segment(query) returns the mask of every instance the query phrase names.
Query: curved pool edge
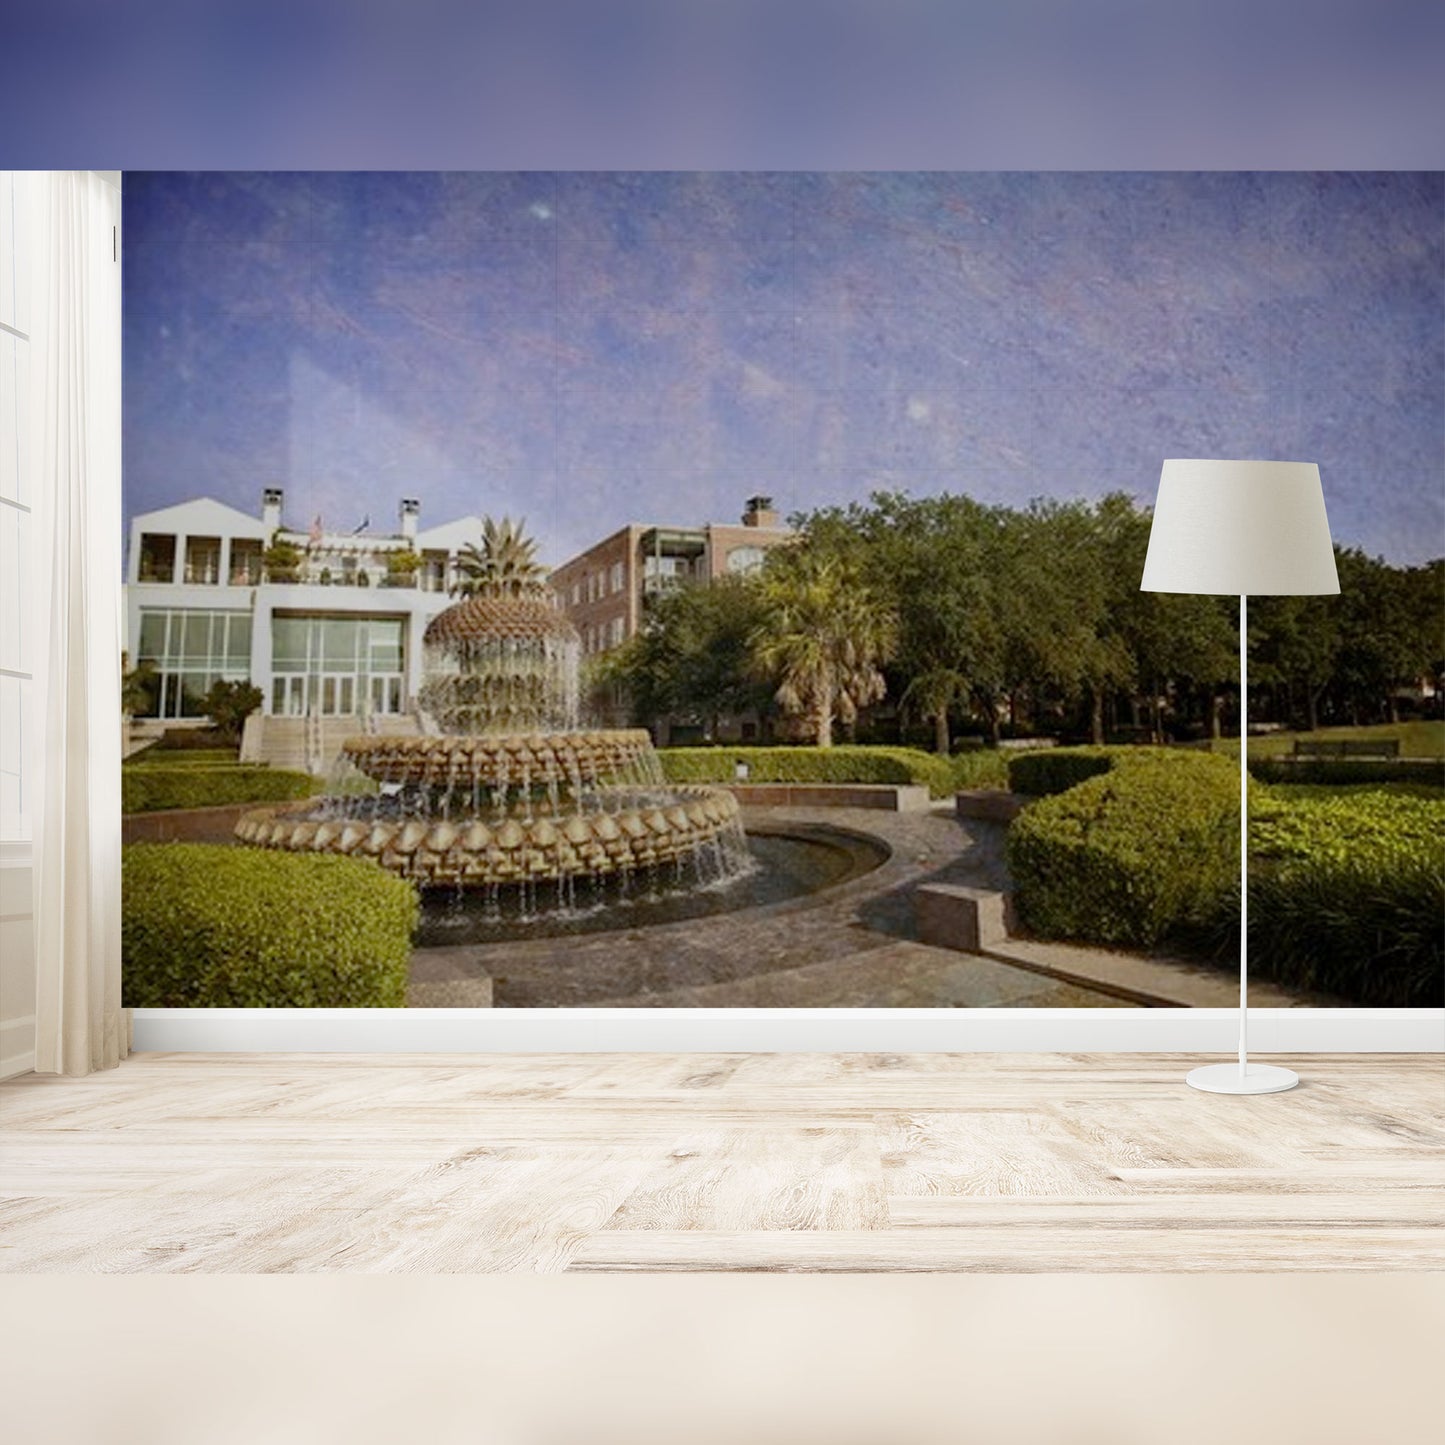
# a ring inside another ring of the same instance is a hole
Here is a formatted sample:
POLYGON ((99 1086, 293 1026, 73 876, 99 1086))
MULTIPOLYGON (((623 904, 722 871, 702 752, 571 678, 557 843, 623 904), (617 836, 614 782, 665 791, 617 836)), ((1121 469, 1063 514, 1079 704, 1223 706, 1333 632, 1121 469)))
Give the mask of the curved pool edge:
POLYGON ((433 955, 452 959, 471 950, 543 950, 571 940, 593 941, 644 933, 657 938, 729 920, 752 921, 784 916, 845 902, 850 891, 869 892, 871 882, 897 860, 897 853, 889 839, 860 828, 808 820, 749 819, 745 809, 742 815, 745 834, 820 844, 839 838, 867 847, 876 855, 877 861, 840 879, 792 897, 699 913, 689 917, 651 923, 621 920, 614 926, 572 931, 539 932, 522 937, 499 937, 444 943, 432 941, 414 946, 412 953, 414 963, 433 955))

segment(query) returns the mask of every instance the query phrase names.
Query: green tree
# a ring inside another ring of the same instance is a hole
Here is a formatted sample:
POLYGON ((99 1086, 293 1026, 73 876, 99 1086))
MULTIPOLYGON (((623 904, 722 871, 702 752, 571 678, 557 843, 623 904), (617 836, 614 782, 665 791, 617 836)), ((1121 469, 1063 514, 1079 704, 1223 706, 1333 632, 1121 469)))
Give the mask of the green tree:
POLYGON ((915 709, 934 723, 934 751, 947 756, 951 750, 949 715, 953 707, 966 704, 970 697, 970 686, 962 673, 950 668, 935 668, 915 676, 907 685, 900 699, 900 706, 905 712, 915 709))
POLYGON ((776 682, 776 698, 785 711, 809 717, 817 746, 830 747, 835 718, 848 728, 855 722, 859 709, 883 698, 887 687, 880 666, 892 656, 897 643, 897 619, 890 606, 869 587, 859 566, 804 544, 774 551, 764 569, 760 585, 762 617, 751 638, 751 649, 759 671, 776 682))
POLYGON ((1269 710, 1278 721, 1303 722, 1311 731, 1320 725, 1320 706, 1338 666, 1341 640, 1339 598, 1324 596, 1268 596, 1249 599, 1248 610, 1250 633, 1250 676, 1253 684, 1273 694, 1276 702, 1269 710))
POLYGON ((386 553, 386 584, 395 587, 407 587, 413 585, 416 574, 421 564, 421 556, 411 545, 386 553))
POLYGON ((761 620, 761 593, 755 578, 729 575, 706 585, 684 585, 649 597, 640 632, 606 662, 605 682, 620 685, 627 695, 635 722, 646 725, 665 717, 701 724, 715 734, 721 716, 768 711, 772 691, 758 679, 753 667, 751 639, 761 620))
POLYGON ((298 580, 304 557, 302 550, 298 545, 275 534, 263 553, 262 558, 268 579, 273 582, 294 582, 298 580))
POLYGON ((262 705, 263 697, 261 689, 247 682, 216 680, 209 689, 203 701, 203 709, 220 731, 229 737, 239 740, 246 719, 262 705))
POLYGON ((990 711, 1000 688, 1002 640, 998 622, 994 576, 988 561, 1003 512, 963 497, 911 498, 903 494, 878 492, 866 506, 822 510, 802 520, 810 545, 860 570, 870 588, 897 617, 897 644, 888 673, 896 681, 901 706, 933 721, 936 748, 947 752, 950 712, 968 709, 990 711))
POLYGON ((1427 620, 1432 609, 1420 607, 1420 573, 1430 576, 1430 569, 1399 569, 1354 549, 1337 549, 1336 558, 1340 580, 1339 613, 1339 651, 1334 674, 1350 722, 1398 721, 1398 690, 1413 683, 1428 671, 1439 642, 1440 613, 1435 610, 1433 624, 1427 620))
POLYGON ((122 673, 121 695, 122 711, 126 716, 154 716, 158 708, 159 675, 151 662, 143 661, 134 668, 129 668, 129 655, 123 652, 121 661, 122 673))

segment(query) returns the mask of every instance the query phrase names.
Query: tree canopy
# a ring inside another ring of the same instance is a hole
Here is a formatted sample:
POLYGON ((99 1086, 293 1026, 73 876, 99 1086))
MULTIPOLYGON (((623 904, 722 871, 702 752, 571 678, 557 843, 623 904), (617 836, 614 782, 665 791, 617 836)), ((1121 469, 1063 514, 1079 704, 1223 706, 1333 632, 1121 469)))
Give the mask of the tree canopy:
MULTIPOLYGON (((765 710, 769 688, 782 709, 805 715, 818 742, 870 709, 895 729, 926 726, 938 750, 949 748, 954 725, 998 739, 1006 730, 1042 730, 1078 738, 1206 736, 1221 731, 1225 712, 1238 716, 1237 599, 1139 591, 1151 516, 1125 494, 1012 508, 948 494, 922 498, 883 491, 862 502, 796 516, 799 544, 772 552, 758 575, 669 593, 652 607, 641 635, 612 666, 641 722, 671 714, 706 723, 722 714, 765 710)), ((1445 666, 1445 562, 1403 569, 1351 549, 1336 549, 1342 589, 1339 597, 1259 598, 1250 601, 1251 718, 1303 726, 1394 720, 1404 694, 1445 666)))

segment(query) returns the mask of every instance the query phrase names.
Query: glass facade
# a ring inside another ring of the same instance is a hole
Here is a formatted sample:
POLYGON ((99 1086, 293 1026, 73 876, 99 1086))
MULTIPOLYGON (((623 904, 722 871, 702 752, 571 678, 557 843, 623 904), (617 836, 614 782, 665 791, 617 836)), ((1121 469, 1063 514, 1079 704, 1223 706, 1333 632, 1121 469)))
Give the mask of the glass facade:
POLYGON ((274 614, 272 620, 272 674, 270 712, 282 716, 349 715, 363 712, 400 713, 404 708, 403 661, 404 618, 392 617, 312 616, 274 614))
POLYGON ((250 613, 187 609, 141 609, 135 663, 151 670, 147 703, 142 716, 165 718, 199 718, 205 716, 204 697, 216 680, 243 681, 249 678, 252 622, 250 613))

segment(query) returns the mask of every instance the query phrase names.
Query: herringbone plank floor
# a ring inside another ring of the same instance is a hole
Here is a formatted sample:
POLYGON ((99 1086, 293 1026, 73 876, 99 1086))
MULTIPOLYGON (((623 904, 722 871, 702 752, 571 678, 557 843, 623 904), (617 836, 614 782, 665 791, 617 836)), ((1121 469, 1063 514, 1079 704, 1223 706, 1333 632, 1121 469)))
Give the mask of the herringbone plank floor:
POLYGON ((555 1271, 559 1270, 1096 1271, 1416 1270, 1445 1268, 1445 1067, 1437 1056, 1308 1056, 1291 1061, 1305 1082, 1289 1094, 1243 1099, 1193 1093, 1181 1081, 1191 1061, 1168 1055, 148 1055, 81 1081, 31 1075, 0 1086, 0 1267, 12 1271, 555 1271))

